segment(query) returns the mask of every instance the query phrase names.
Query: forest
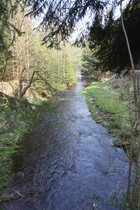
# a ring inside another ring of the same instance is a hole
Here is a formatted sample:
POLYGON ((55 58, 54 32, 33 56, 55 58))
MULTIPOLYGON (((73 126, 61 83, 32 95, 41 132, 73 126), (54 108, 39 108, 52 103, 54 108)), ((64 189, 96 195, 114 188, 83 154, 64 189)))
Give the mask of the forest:
MULTIPOLYGON (((129 78, 132 84, 133 94, 127 105, 129 108, 128 115, 131 115, 129 134, 129 142, 123 143, 123 146, 128 143, 131 149, 128 152, 130 160, 130 176, 133 159, 137 162, 137 166, 135 184, 131 195, 130 182, 128 185, 126 200, 126 209, 131 209, 132 205, 140 209, 140 191, 139 193, 140 180, 139 176, 140 172, 140 155, 139 150, 134 149, 140 147, 139 139, 140 111, 140 102, 139 97, 140 85, 138 73, 140 68, 140 4, 139 0, 104 1, 96 0, 76 0, 72 1, 62 0, 7 0, 9 1, 1 0, 0 5, 0 99, 1 103, 0 108, 1 137, 0 144, 0 165, 2 170, 0 172, 0 192, 9 184, 11 174, 12 156, 18 148, 18 143, 26 132, 32 119, 36 117, 39 112, 53 95, 74 85, 77 79, 76 72, 80 70, 85 77, 92 78, 99 82, 102 77, 112 76, 129 78), (119 14, 115 13, 119 8, 119 14), (72 35, 76 32, 76 35, 72 35)), ((125 137, 124 131, 120 130, 121 136, 125 137)), ((5 196, 0 198, 1 201, 5 200, 5 196)), ((125 96, 121 96, 125 102, 125 96)))
MULTIPOLYGON (((33 2, 27 1, 10 1, 6 2, 1 1, 1 26, 0 37, 1 41, 0 64, 1 81, 10 81, 14 80, 18 83, 15 91, 19 98, 23 96, 30 85, 36 81, 36 86, 41 94, 46 94, 42 88, 46 86, 46 88, 50 93, 52 88, 56 89, 64 85, 68 85, 70 82, 75 81, 75 72, 72 59, 75 58, 74 51, 71 47, 73 40, 70 40, 71 44, 66 43, 70 35, 74 32, 74 28, 79 21, 85 16, 89 7, 88 16, 93 9, 92 22, 89 21, 87 17, 82 24, 85 24, 85 30, 79 31, 74 44, 78 46, 86 46, 83 53, 83 61, 86 61, 83 65, 87 71, 101 71, 105 72, 109 71, 114 73, 123 74, 130 72, 131 66, 125 38, 123 32, 121 22, 121 18, 115 16, 115 8, 119 2, 114 3, 109 9, 106 3, 98 1, 93 5, 83 3, 83 8, 76 13, 78 5, 82 4, 80 1, 72 5, 62 1, 58 2, 58 7, 55 8, 55 4, 44 1, 43 5, 41 0, 33 2), (66 8, 70 10, 70 12, 66 13, 66 8), (64 12, 62 17, 61 12, 64 12), (23 88, 26 82, 26 87, 23 88), (42 18, 40 16, 42 12, 42 18)), ((136 70, 139 66, 139 58, 140 54, 139 49, 140 43, 139 39, 140 15, 139 1, 135 0, 128 2, 123 12, 123 18, 128 36, 129 43, 131 47, 131 50, 136 70)))
MULTIPOLYGON (((31 85, 34 86, 38 93, 43 96, 51 95, 51 93, 64 87, 75 81, 76 77, 75 76, 74 62, 72 59, 74 51, 70 44, 63 45, 61 50, 53 49, 49 49, 44 45, 42 43, 43 32, 39 31, 34 31, 35 24, 35 20, 25 17, 26 12, 22 10, 21 6, 20 4, 14 13, 16 14, 6 14, 10 16, 8 18, 3 24, 4 24, 1 29, 2 37, 0 57, 0 65, 1 81, 6 81, 10 82, 13 87, 13 95, 20 99, 26 94, 26 92, 31 85), (5 27, 8 23, 7 28, 5 27)), ((8 8, 11 5, 7 5, 8 8)))

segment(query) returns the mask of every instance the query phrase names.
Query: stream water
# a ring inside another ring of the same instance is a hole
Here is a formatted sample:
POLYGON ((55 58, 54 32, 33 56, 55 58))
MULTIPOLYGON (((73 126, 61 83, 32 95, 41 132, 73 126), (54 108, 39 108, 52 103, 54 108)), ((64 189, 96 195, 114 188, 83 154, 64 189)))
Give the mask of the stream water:
POLYGON ((13 169, 15 171, 15 175, 9 189, 9 193, 15 193, 16 199, 6 203, 4 209, 9 210, 92 210, 93 201, 97 204, 97 209, 110 210, 119 209, 123 209, 122 207, 116 208, 115 205, 110 207, 107 201, 111 195, 115 195, 116 192, 118 197, 124 192, 127 185, 127 174, 129 161, 125 153, 122 149, 114 147, 112 141, 114 140, 108 134, 106 129, 102 126, 96 123, 91 117, 85 100, 85 96, 81 94, 82 89, 86 86, 86 82, 79 75, 79 79, 74 87, 70 89, 58 94, 55 100, 52 101, 49 109, 43 110, 34 122, 27 135, 25 135, 20 148, 15 158, 13 169))

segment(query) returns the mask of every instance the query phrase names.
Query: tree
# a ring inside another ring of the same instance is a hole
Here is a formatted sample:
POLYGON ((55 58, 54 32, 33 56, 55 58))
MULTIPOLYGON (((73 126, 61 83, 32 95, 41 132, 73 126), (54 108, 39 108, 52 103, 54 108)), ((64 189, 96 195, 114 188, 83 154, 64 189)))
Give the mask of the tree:
MULTIPOLYGON (((111 10, 107 15, 103 24, 102 19, 102 18, 101 14, 97 13, 94 20, 92 25, 90 28, 89 41, 90 45, 89 43, 90 50, 91 48, 93 52, 93 56, 97 58, 99 61, 99 65, 101 70, 104 71, 111 71, 116 73, 120 73, 125 70, 126 74, 131 68, 131 63, 130 63, 128 51, 124 34, 122 29, 121 18, 119 18, 116 20, 114 19, 113 10, 111 10)), ((140 29, 140 2, 137 0, 132 0, 127 6, 124 10, 123 12, 124 22, 131 48, 132 54, 133 54, 134 64, 137 64, 139 60, 140 56, 140 42, 139 38, 140 34, 139 27, 140 29)))
MULTIPOLYGON (((62 40, 67 42, 68 37, 73 33, 78 22, 82 20, 87 14, 91 14, 91 16, 94 20, 94 13, 98 11, 99 12, 103 11, 108 2, 109 1, 102 0, 104 1, 96 0, 73 0, 75 1, 67 0, 45 0, 47 1, 39 0, 34 1, 30 0, 26 0, 28 1, 23 0, 24 3, 28 6, 29 6, 30 10, 28 14, 35 17, 40 16, 42 20, 40 24, 40 26, 46 33, 46 34, 43 40, 44 43, 48 43, 48 47, 58 46, 62 40)), ((86 31, 89 31, 89 19, 85 24, 86 31)), ((85 34, 83 30, 81 33, 81 38, 78 39, 82 39, 85 34)))
POLYGON ((17 28, 15 26, 11 21, 11 17, 12 19, 16 13, 18 5, 20 4, 20 2, 16 0, 12 0, 4 1, 6 0, 1 0, 0 3, 0 46, 2 50, 7 51, 8 51, 9 47, 13 42, 15 33, 19 33, 17 34, 21 35, 20 30, 17 28), (9 33, 11 36, 11 31, 13 34, 13 36, 9 38, 9 33))
POLYGON ((138 210, 140 207, 140 189, 139 191, 140 185, 140 150, 139 152, 140 146, 140 142, 137 143, 138 149, 136 160, 137 162, 137 166, 135 178, 132 191, 131 190, 131 181, 132 163, 132 144, 134 144, 133 139, 134 138, 135 138, 134 132, 138 131, 138 127, 140 124, 140 106, 138 102, 139 90, 137 90, 137 86, 136 75, 134 67, 134 62, 132 54, 128 37, 124 23, 122 8, 122 2, 121 0, 120 5, 121 19, 122 27, 124 34, 128 50, 131 66, 132 70, 131 72, 133 84, 134 90, 134 99, 135 103, 134 112, 135 112, 134 121, 132 124, 131 140, 130 157, 129 169, 128 184, 126 199, 126 209, 130 210, 129 209, 137 202, 138 199, 138 210))
POLYGON ((86 47, 86 49, 85 47, 83 51, 82 62, 82 73, 88 76, 89 74, 89 76, 96 72, 100 70, 99 67, 100 63, 99 65, 99 62, 94 55, 94 51, 90 49, 88 48, 90 47, 86 47))
POLYGON ((7 68, 7 63, 9 59, 10 59, 12 55, 11 54, 10 48, 13 43, 15 39, 15 35, 18 34, 20 37, 21 33, 20 30, 13 24, 12 20, 16 13, 18 4, 20 4, 20 2, 15 0, 11 0, 5 1, 6 0, 1 0, 0 3, 0 76, 2 80, 4 79, 7 68))
MULTIPOLYGON (((30 0, 21 0, 27 6, 29 6, 29 10, 28 14, 35 17, 40 16, 41 21, 40 26, 45 33, 45 35, 43 39, 43 43, 47 43, 47 46, 53 47, 54 46, 58 46, 62 41, 67 41, 68 38, 73 32, 75 28, 76 24, 83 20, 84 20, 83 27, 84 29, 79 36, 76 41, 76 43, 81 42, 92 33, 94 27, 97 20, 97 15, 100 20, 100 28, 104 35, 104 43, 102 39, 102 51, 105 51, 106 45, 108 45, 108 51, 104 57, 103 55, 104 60, 98 59, 102 61, 102 65, 105 63, 111 64, 109 66, 105 65, 105 71, 108 67, 112 69, 117 69, 116 72, 119 72, 127 66, 130 67, 128 62, 129 56, 124 56, 124 61, 118 68, 117 64, 120 59, 127 51, 125 41, 122 41, 122 30, 119 21, 114 21, 112 14, 112 23, 111 20, 111 15, 107 23, 106 20, 106 13, 108 5, 110 5, 110 2, 103 0, 104 1, 96 0, 91 1, 89 0, 76 0, 72 1, 62 0, 44 0, 38 0, 34 1, 30 0), (115 49, 114 55, 114 59, 111 59, 111 62, 108 62, 112 53, 112 49, 115 49), (117 31, 118 36, 113 41, 112 35, 116 34, 117 31), (118 48, 119 50, 122 45, 122 53, 118 53, 118 48), (90 16, 90 20, 84 19, 86 16, 90 16), (107 44, 110 39, 110 45, 107 44), (112 32, 110 36, 108 32, 112 32), (91 27, 89 26, 93 23, 91 27)), ((129 39, 132 46, 132 51, 135 63, 138 61, 140 55, 139 44, 139 32, 138 28, 140 24, 140 19, 139 4, 140 4, 138 0, 130 0, 127 8, 124 13, 124 19, 126 23, 126 29, 128 26, 129 33, 131 38, 129 39), (131 37, 135 36, 135 38, 131 37)), ((112 6, 113 10, 111 12, 114 10, 116 0, 112 0, 112 6)), ((19 4, 20 1, 16 0, 14 5, 19 4)), ((101 53, 98 53, 101 58, 101 53)))
MULTIPOLYGON (((40 26, 46 33, 43 40, 43 43, 47 43, 47 45, 51 47, 60 45, 61 40, 66 41, 73 32, 76 25, 81 21, 83 25, 83 29, 79 35, 75 43, 84 42, 86 38, 91 37, 92 41, 96 40, 95 41, 96 46, 98 45, 100 49, 96 51, 97 58, 101 63, 101 67, 106 71, 110 70, 112 71, 114 70, 119 73, 126 67, 130 70, 130 64, 126 44, 121 26, 120 19, 115 21, 113 14, 115 7, 121 2, 119 1, 113 0, 111 6, 110 5, 110 1, 91 0, 79 0, 69 1, 65 0, 53 1, 49 0, 43 1, 42 0, 30 1, 32 0, 24 1, 26 5, 30 6, 30 11, 28 14, 36 17, 40 15, 42 20, 40 26), (112 7, 111 11, 108 16, 107 12, 109 7, 112 7), (97 36, 95 37, 94 33, 99 35, 97 44, 97 36), (113 59, 109 59, 112 54, 113 59), (98 44, 101 39, 101 44, 98 44), (87 16, 91 18, 89 20, 87 16), (97 20, 99 25, 97 26, 97 20), (124 58, 122 61, 122 55, 124 58)), ((140 55, 139 40, 140 33, 138 29, 140 26, 140 4, 139 0, 129 0, 127 7, 124 11, 124 19, 129 38, 135 64, 139 59, 140 55)))
MULTIPOLYGON (((15 86, 16 86, 15 90, 15 94, 18 98, 22 99, 25 94, 30 87, 33 87, 34 82, 34 88, 37 89, 40 94, 44 96, 51 94, 62 86, 74 81, 75 79, 75 74, 74 69, 72 65, 71 54, 72 54, 70 46, 71 45, 61 46, 62 50, 52 49, 47 49, 45 45, 41 45, 42 36, 43 32, 37 32, 32 30, 32 26, 33 22, 28 18, 30 17, 25 17, 25 11, 20 9, 18 6, 14 19, 11 19, 11 23, 22 32, 21 37, 17 34, 14 35, 14 41, 12 45, 11 45, 9 49, 11 53, 11 57, 7 60, 6 65, 5 73, 3 79, 6 80, 13 80, 15 86)), ((13 34, 11 31, 11 37, 13 34)))

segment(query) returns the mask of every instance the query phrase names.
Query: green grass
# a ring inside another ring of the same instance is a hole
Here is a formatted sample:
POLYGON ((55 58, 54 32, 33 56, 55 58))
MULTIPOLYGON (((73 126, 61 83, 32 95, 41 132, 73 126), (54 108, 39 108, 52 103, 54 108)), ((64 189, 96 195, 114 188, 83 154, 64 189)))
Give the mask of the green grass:
POLYGON ((0 93, 0 143, 0 194, 6 185, 7 186, 12 176, 11 175, 12 155, 15 153, 17 148, 18 148, 17 144, 21 139, 23 135, 27 130, 32 117, 34 116, 35 110, 35 106, 28 104, 24 102, 18 101, 15 99, 4 94, 0 93))
MULTIPOLYGON (((86 96, 88 105, 91 112, 91 116, 98 122, 103 125, 107 127, 107 128, 115 138, 114 143, 115 146, 120 146, 126 151, 129 158, 135 160, 138 164, 139 158, 139 152, 140 130, 140 126, 135 130, 133 130, 133 125, 132 127, 131 122, 135 122, 134 113, 134 95, 133 91, 130 91, 130 86, 132 89, 132 85, 129 80, 115 80, 117 79, 102 83, 100 82, 95 82, 86 88, 83 92, 86 96), (117 84, 117 88, 113 87, 117 84)), ((121 204, 122 205, 121 209, 123 209, 123 202, 119 198, 115 196, 109 198, 106 202, 107 206, 114 206, 118 208, 121 204)), ((138 180, 134 185, 131 190, 135 189, 135 200, 130 202, 129 203, 131 209, 138 209, 138 196, 139 188, 137 188, 138 184, 138 180)), ((96 195, 92 198, 99 203, 103 201, 96 195)), ((131 191, 130 194, 131 196, 131 191)))
POLYGON ((98 122, 106 126, 108 129, 113 131, 114 127, 118 129, 118 133, 120 133, 119 128, 124 129, 128 131, 130 130, 130 117, 129 110, 124 100, 120 99, 120 94, 118 90, 117 91, 109 87, 112 87, 107 83, 97 82, 93 82, 93 83, 86 88, 85 88, 83 92, 86 96, 88 105, 91 112, 91 116, 98 122), (103 122, 107 122, 106 124, 103 122))

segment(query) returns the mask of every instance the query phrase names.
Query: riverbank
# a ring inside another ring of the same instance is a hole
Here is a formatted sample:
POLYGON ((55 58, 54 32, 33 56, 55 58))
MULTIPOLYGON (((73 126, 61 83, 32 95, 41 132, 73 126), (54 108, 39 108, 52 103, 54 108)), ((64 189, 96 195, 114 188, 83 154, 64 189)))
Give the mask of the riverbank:
MULTIPOLYGON (((115 76, 113 76, 101 82, 94 82, 85 89, 84 88, 83 94, 85 94, 90 112, 93 119, 94 119, 99 123, 105 126, 111 134, 115 138, 114 143, 115 146, 120 146, 124 148, 126 151, 128 147, 129 147, 132 136, 132 123, 134 119, 134 112, 133 110, 134 104, 132 83, 130 77, 115 78, 115 76)), ((134 133, 135 139, 135 141, 138 141, 140 133, 140 128, 139 126, 137 132, 134 133)))
MULTIPOLYGON (((0 109, 0 153, 0 169, 1 167, 0 174, 0 209, 3 209, 2 206, 3 201, 10 199, 12 199, 8 196, 3 194, 3 190, 7 187, 11 180, 12 180, 13 176, 11 169, 13 163, 12 156, 16 153, 20 143, 23 137, 27 132, 29 128, 29 127, 32 123, 32 121, 40 111, 41 110, 45 107, 45 109, 47 108, 43 104, 47 102, 50 98, 52 96, 48 96, 47 98, 42 97, 35 89, 29 88, 23 100, 18 100, 18 99, 14 97, 14 83, 10 82, 2 82, 4 83, 0 83, 0 104, 1 102, 0 109)), ((65 87, 61 87, 61 90, 66 89, 66 85, 65 87)), ((73 85, 71 82, 71 86, 73 85)), ((19 174, 20 176, 20 171, 19 174)))
POLYGON ((139 118, 137 121, 135 117, 136 116, 134 99, 134 95, 132 83, 130 77, 116 79, 114 77, 107 80, 100 82, 94 82, 86 88, 83 92, 86 96, 88 106, 91 113, 92 118, 97 122, 103 125, 108 129, 109 133, 113 136, 115 140, 113 142, 115 146, 123 148, 126 152, 129 158, 130 164, 129 174, 129 178, 130 178, 132 174, 131 167, 134 160, 137 166, 136 168, 135 181, 134 185, 132 185, 132 189, 130 191, 131 180, 129 179, 127 188, 126 202, 129 208, 134 209, 139 209, 140 199, 139 185, 140 181, 139 182, 140 172, 140 129, 139 118))
MULTIPOLYGON (((0 111, 0 162, 0 194, 1 194, 3 190, 8 184, 12 178, 11 165, 12 167, 12 156, 16 151, 18 148, 18 144, 22 138, 25 133, 26 133, 33 118, 37 113, 39 106, 34 105, 29 103, 26 101, 20 101, 3 93, 0 92, 0 104, 1 102, 0 111)), ((1 204, 3 198, 0 195, 0 202, 1 204)))

